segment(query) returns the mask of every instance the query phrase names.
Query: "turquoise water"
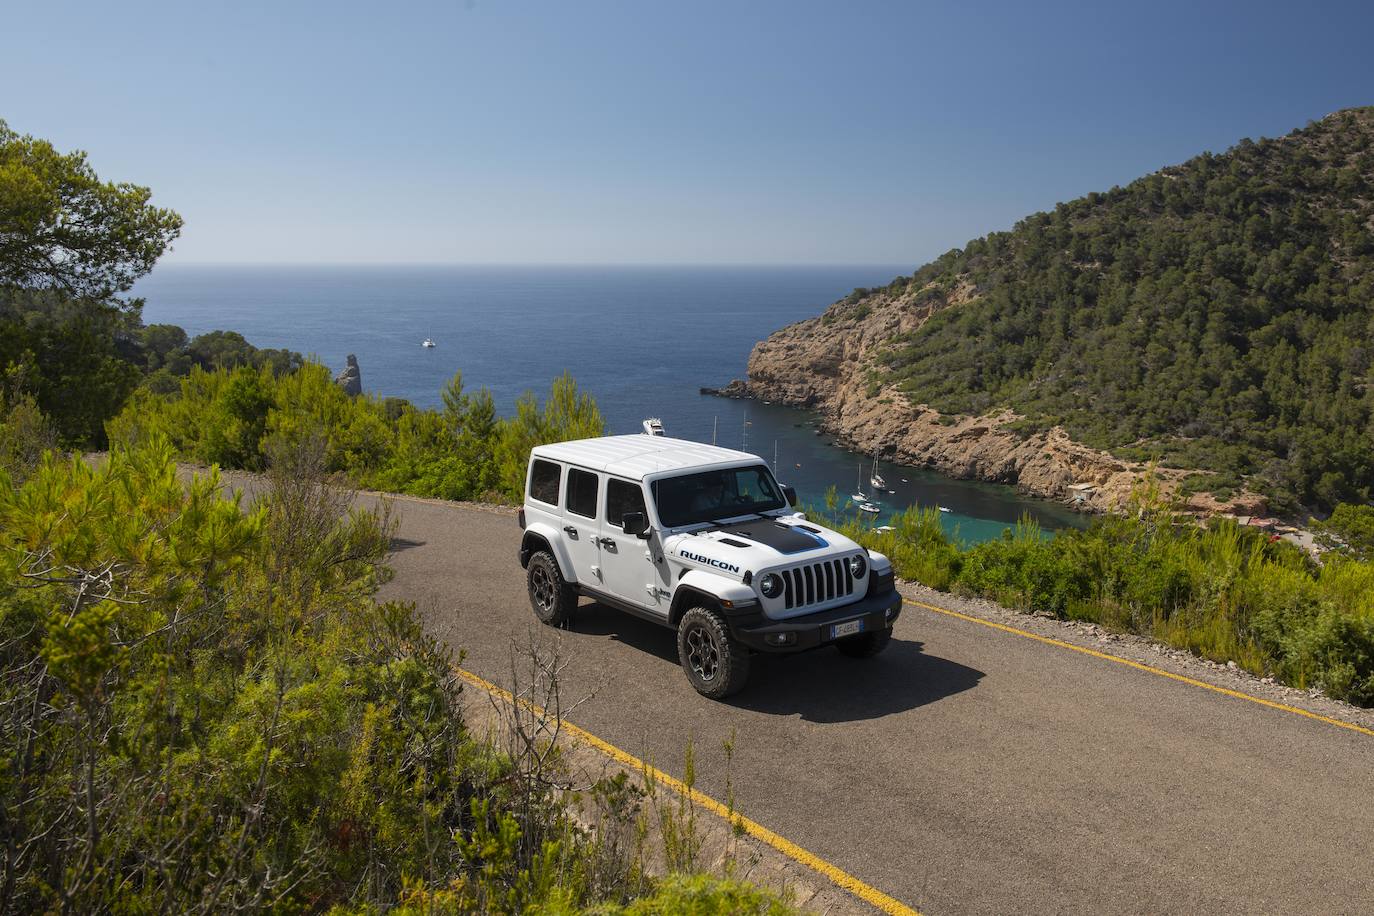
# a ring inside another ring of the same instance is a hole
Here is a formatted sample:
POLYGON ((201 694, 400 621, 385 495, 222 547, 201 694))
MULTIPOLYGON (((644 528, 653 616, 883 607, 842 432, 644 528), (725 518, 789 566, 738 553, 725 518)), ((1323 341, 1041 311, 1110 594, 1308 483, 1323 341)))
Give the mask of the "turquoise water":
MULTIPOLYGON (((909 266, 745 267, 200 267, 160 266, 133 291, 146 299, 144 321, 180 324, 192 335, 215 329, 237 330, 258 346, 283 347, 311 354, 337 371, 351 352, 358 357, 365 390, 436 407, 443 384, 460 368, 468 388, 489 387, 501 411, 510 411, 523 390, 546 391, 551 378, 566 369, 595 396, 612 433, 637 432, 646 416, 661 416, 670 435, 754 451, 772 464, 776 449, 778 478, 797 487, 803 500, 819 506, 832 483, 846 499, 857 483, 859 458, 816 434, 809 413, 759 402, 728 400, 699 394, 700 386, 720 386, 743 374, 752 345, 784 325, 815 315, 856 286, 884 285, 909 266), (436 348, 421 348, 424 338, 434 338, 436 348)), ((1025 512, 1049 529, 1082 524, 1082 518, 1057 504, 1021 497, 1010 487, 955 480, 929 472, 882 463, 879 470, 895 493, 882 495, 877 525, 912 503, 949 507, 941 522, 969 542, 994 537, 1025 512)), ((867 494, 871 458, 864 461, 862 486, 867 494)))

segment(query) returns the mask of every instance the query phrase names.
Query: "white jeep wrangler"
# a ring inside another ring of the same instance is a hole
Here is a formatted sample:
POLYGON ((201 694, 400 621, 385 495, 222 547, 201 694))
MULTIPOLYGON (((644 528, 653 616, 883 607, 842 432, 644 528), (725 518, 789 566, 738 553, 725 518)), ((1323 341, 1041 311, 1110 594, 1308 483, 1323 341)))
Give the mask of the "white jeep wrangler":
POLYGON ((677 630, 678 657, 693 687, 708 698, 723 699, 745 686, 752 652, 793 653, 832 643, 846 655, 864 659, 885 649, 902 606, 888 559, 793 512, 794 490, 778 484, 762 458, 746 453, 662 436, 636 434, 566 442, 534 448, 528 467, 525 500, 518 519, 524 532, 519 553, 535 615, 547 625, 568 626, 580 595, 677 630))

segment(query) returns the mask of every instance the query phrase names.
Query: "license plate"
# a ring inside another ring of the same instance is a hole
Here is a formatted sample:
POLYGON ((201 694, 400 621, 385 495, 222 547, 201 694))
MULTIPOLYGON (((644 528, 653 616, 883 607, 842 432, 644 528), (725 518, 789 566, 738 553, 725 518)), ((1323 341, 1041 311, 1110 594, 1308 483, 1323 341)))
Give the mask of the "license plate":
POLYGON ((830 639, 837 639, 862 632, 864 628, 864 620, 861 618, 832 625, 830 628, 831 632, 830 639))

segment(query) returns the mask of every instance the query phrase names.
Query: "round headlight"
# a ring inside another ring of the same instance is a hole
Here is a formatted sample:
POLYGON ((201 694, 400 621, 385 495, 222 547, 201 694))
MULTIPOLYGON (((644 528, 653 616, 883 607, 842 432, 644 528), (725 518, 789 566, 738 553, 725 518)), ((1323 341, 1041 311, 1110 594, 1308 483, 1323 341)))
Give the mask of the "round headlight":
POLYGON ((857 554, 850 557, 848 563, 851 576, 856 579, 860 579, 865 575, 867 568, 867 564, 865 558, 862 554, 857 554))
POLYGON ((769 572, 760 579, 760 590, 763 596, 770 599, 774 598, 781 594, 783 587, 782 579, 777 575, 769 572))

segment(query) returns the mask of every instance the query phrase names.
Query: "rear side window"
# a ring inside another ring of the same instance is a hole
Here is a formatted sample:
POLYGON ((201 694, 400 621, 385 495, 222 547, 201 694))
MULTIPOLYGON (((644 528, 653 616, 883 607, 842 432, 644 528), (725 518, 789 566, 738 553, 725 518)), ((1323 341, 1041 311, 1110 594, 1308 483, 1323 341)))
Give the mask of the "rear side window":
POLYGON ((554 506, 558 505, 561 473, 561 466, 555 463, 538 459, 533 462, 529 490, 529 498, 554 506))
POLYGON ((607 485, 607 505, 606 520, 607 524, 619 528, 624 514, 632 512, 647 513, 641 485, 622 480, 610 478, 607 485))
POLYGON ((569 512, 588 518, 595 518, 598 489, 598 479, 596 474, 574 468, 569 470, 567 500, 566 507, 569 512))

